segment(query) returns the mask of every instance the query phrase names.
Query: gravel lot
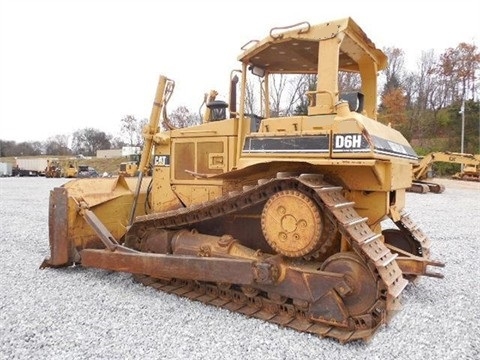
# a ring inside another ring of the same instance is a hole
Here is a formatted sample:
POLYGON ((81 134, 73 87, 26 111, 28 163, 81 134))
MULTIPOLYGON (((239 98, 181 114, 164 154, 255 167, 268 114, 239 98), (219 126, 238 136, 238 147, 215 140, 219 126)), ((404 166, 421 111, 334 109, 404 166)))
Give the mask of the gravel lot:
POLYGON ((134 282, 128 274, 81 268, 51 269, 39 270, 39 265, 49 252, 47 219, 49 190, 63 183, 66 179, 26 178, 0 178, 0 223, 1 227, 0 250, 0 359, 343 359, 480 359, 480 327, 479 246, 480 184, 439 179, 447 188, 443 194, 407 194, 407 209, 433 241, 433 258, 445 261, 445 279, 424 278, 416 285, 410 285, 403 294, 404 309, 368 343, 356 342, 343 345, 331 339, 323 339, 291 330, 153 290, 134 282))

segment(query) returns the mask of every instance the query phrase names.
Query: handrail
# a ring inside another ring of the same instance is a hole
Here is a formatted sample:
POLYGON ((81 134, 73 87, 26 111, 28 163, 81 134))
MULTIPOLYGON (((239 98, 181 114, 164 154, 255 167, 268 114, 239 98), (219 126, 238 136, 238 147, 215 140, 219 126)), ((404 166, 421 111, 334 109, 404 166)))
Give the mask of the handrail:
POLYGON ((274 31, 283 30, 293 29, 293 28, 305 25, 307 26, 306 29, 299 29, 298 33, 296 34, 301 34, 309 32, 311 27, 310 23, 306 21, 299 23, 282 27, 273 27, 270 31, 270 36, 275 40, 281 39, 282 38, 284 34, 283 32, 276 35, 273 34, 274 31))
POLYGON ((255 44, 261 41, 255 39, 251 40, 246 43, 242 46, 241 45, 241 50, 246 50, 248 45, 252 44, 252 47, 254 42, 255 44))
POLYGON ((334 93, 328 90, 315 90, 313 91, 306 91, 305 94, 306 94, 308 99, 309 99, 309 106, 316 106, 316 98, 312 95, 320 94, 324 93, 330 95, 331 101, 331 105, 332 109, 334 106, 334 102, 335 98, 334 93))

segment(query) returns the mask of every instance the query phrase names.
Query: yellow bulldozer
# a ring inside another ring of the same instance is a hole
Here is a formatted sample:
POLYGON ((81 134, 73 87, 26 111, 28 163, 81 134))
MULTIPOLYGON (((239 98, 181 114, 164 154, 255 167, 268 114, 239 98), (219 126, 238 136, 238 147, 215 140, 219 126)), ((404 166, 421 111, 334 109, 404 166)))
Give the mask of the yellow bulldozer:
POLYGON ((138 154, 132 154, 128 156, 128 160, 120 163, 119 170, 119 175, 124 175, 122 176, 130 177, 137 176, 139 171, 140 155, 138 154))
POLYGON ((61 165, 59 160, 57 159, 47 159, 47 165, 45 169, 45 177, 50 178, 60 178, 61 176, 61 165))
POLYGON ((48 178, 58 178, 62 177, 69 178, 73 178, 77 177, 78 173, 78 165, 76 160, 72 159, 61 159, 56 158, 52 159, 47 159, 47 166, 45 170, 45 176, 48 178))
POLYGON ((76 159, 72 159, 65 161, 62 174, 64 178, 76 178, 78 175, 78 163, 76 159))
POLYGON ((242 68, 231 72, 229 103, 211 96, 201 124, 177 129, 168 120, 166 108, 176 83, 162 74, 159 78, 149 123, 145 131, 138 177, 76 179, 52 190, 49 203, 50 254, 40 266, 54 268, 75 265, 132 273, 137 281, 155 288, 303 332, 336 339, 342 343, 361 339, 368 340, 401 308, 401 294, 411 281, 419 281, 422 276, 441 278, 442 274, 431 269, 445 264, 431 258, 431 241, 405 210, 406 191, 412 184, 412 168, 418 156, 401 133, 376 121, 377 95, 377 73, 386 67, 387 58, 350 17, 315 25, 305 22, 285 27, 272 28, 263 40, 250 42, 244 46, 238 58, 242 68), (274 77, 283 74, 316 76, 316 89, 306 93, 308 108, 305 115, 284 116, 273 111, 269 100, 274 77), (339 91, 339 72, 358 74, 361 84, 359 91, 348 94, 339 91), (260 80, 261 112, 252 115, 247 106, 252 79, 260 80))

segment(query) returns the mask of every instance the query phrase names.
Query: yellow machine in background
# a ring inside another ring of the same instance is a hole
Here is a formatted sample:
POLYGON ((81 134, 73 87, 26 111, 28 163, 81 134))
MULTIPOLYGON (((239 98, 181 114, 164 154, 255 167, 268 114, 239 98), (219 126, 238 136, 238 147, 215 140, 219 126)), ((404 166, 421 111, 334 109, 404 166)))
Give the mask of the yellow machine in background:
POLYGON ((163 114, 174 89, 174 81, 160 75, 140 162, 138 178, 124 177, 73 180, 51 191, 49 221, 51 254, 41 266, 60 267, 74 264, 137 274, 137 280, 160 289, 284 326, 345 342, 360 339, 368 339, 400 309, 400 297, 408 283, 422 276, 443 277, 428 268, 444 264, 430 259, 431 241, 405 211, 406 190, 412 185, 412 166, 417 163, 417 155, 401 133, 376 121, 377 95, 377 73, 386 67, 387 58, 352 19, 347 18, 316 25, 305 23, 272 29, 264 39, 247 43, 238 58, 242 68, 231 74, 229 103, 216 99, 216 92, 210 93, 202 125, 176 129, 163 114), (274 77, 281 75, 308 75, 316 77, 316 90, 306 92, 309 101, 306 115, 286 116, 273 112, 269 101, 274 77), (357 73, 362 85, 359 91, 346 94, 338 90, 339 72, 357 73), (255 81, 261 85, 257 92, 261 103, 257 115, 246 111, 252 89, 247 86, 255 81), (168 130, 158 131, 161 120, 168 130), (151 177, 146 175, 151 166, 153 170, 151 177))
POLYGON ((480 154, 470 155, 471 154, 462 154, 469 157, 469 161, 462 161, 462 170, 456 173, 451 177, 454 179, 472 181, 480 181, 480 154), (471 156, 474 158, 472 160, 471 156))
POLYGON ((78 175, 78 164, 76 160, 67 160, 65 164, 63 170, 63 177, 68 178, 76 178, 78 175))
POLYGON ((427 180, 433 177, 433 164, 438 162, 461 164, 463 169, 452 176, 453 179, 467 180, 474 181, 479 181, 480 161, 480 155, 474 155, 465 153, 447 152, 433 152, 426 155, 419 160, 418 164, 415 164, 412 170, 413 176, 413 181, 412 186, 407 190, 412 192, 421 193, 431 192, 438 193, 442 193, 445 189, 443 185, 427 180))
POLYGON ((138 167, 140 162, 140 154, 132 154, 128 156, 128 161, 124 162, 121 163, 119 169, 119 175, 121 175, 129 177, 133 177, 138 175, 139 169, 138 167))
POLYGON ((59 160, 57 159, 47 159, 47 165, 45 169, 45 177, 50 178, 60 178, 61 176, 61 165, 59 160))
POLYGON ((78 173, 78 165, 76 159, 61 159, 56 158, 52 159, 47 159, 47 166, 45 170, 45 176, 48 178, 58 178, 62 177, 69 178, 73 178, 77 177, 78 173))

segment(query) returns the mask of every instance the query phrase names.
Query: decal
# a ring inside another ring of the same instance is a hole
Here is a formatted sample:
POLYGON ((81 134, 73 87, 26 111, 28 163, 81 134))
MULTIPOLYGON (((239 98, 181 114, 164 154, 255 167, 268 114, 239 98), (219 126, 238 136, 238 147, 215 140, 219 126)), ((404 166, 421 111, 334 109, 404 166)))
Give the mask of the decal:
POLYGON ((153 164, 155 166, 169 166, 170 164, 170 155, 154 155, 154 159, 153 164))
POLYGON ((384 139, 377 136, 370 136, 374 144, 374 148, 376 153, 387 155, 391 155, 399 157, 417 160, 419 158, 415 152, 409 145, 405 145, 394 142, 390 140, 384 139))
POLYGON ((327 153, 329 150, 329 135, 305 135, 303 136, 279 136, 257 137, 259 136, 246 137, 243 152, 246 153, 286 153, 290 152, 301 153, 327 153))
POLYGON ((354 134, 335 134, 334 137, 333 148, 333 152, 339 153, 346 152, 363 152, 370 151, 370 147, 365 137, 361 134, 356 133, 354 134))

